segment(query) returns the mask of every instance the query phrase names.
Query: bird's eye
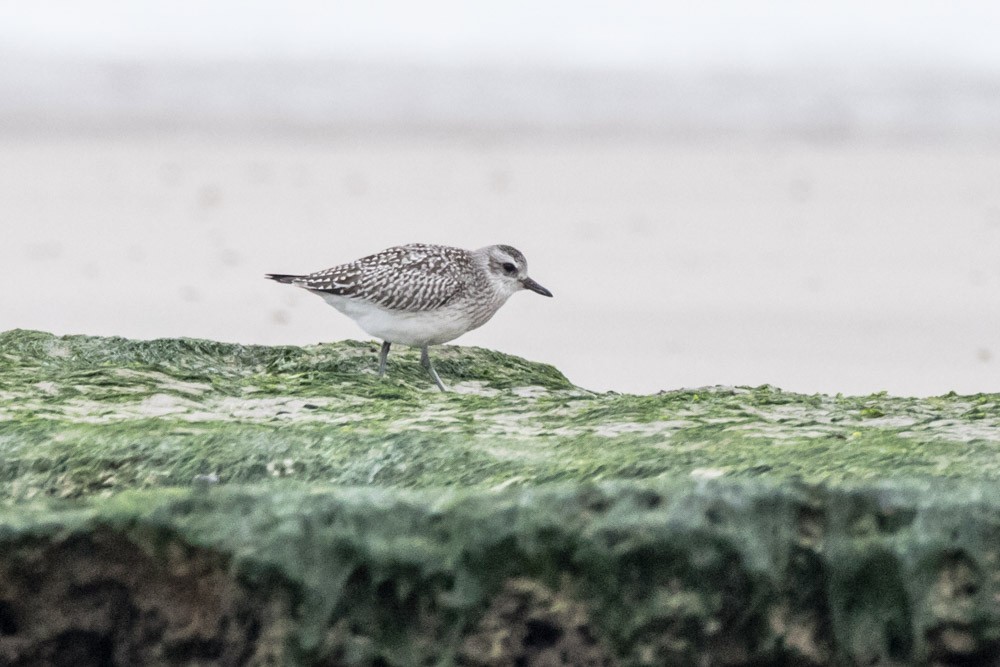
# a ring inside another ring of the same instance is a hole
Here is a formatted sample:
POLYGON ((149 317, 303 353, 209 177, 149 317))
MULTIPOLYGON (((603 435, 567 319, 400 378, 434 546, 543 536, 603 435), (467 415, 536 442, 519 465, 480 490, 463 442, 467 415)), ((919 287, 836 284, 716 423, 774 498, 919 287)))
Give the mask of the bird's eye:
POLYGON ((507 262, 502 265, 503 270, 508 274, 512 274, 516 273, 516 267, 513 263, 507 262))

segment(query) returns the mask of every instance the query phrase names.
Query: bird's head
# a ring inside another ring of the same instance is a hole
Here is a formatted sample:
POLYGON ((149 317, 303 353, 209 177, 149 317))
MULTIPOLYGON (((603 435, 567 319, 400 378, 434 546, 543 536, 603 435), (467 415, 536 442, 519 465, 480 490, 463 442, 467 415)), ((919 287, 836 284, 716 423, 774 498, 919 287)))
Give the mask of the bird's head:
POLYGON ((553 297, 551 292, 529 277, 527 271, 527 262, 523 254, 513 247, 506 245, 491 245, 477 251, 483 259, 488 274, 492 281, 496 285, 509 296, 518 290, 527 289, 548 297, 553 297))

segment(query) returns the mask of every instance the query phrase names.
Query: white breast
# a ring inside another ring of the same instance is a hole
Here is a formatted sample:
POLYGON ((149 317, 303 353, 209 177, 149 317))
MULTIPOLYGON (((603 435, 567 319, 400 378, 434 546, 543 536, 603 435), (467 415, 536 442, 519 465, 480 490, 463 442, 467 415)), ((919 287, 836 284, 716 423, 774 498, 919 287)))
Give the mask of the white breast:
POLYGON ((386 309, 367 301, 329 294, 321 294, 325 301, 352 319, 366 332, 375 337, 389 342, 413 346, 435 345, 450 341, 481 325, 490 318, 475 317, 468 310, 448 306, 430 311, 411 311, 386 309))

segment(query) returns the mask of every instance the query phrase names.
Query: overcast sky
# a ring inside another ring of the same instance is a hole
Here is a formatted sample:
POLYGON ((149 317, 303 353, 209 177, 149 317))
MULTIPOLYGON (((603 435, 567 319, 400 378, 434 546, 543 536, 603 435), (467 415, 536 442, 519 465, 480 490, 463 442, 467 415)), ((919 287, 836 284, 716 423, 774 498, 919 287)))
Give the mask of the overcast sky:
POLYGON ((371 0, 352 2, 313 0, 263 1, 239 0, 0 0, 0 52, 77 56, 216 58, 299 57, 396 60, 406 59, 435 63, 539 64, 610 67, 770 66, 800 63, 850 63, 940 65, 1000 70, 1000 3, 983 0, 907 0, 808 2, 802 0, 634 1, 583 2, 576 0, 472 2, 465 0, 371 0))

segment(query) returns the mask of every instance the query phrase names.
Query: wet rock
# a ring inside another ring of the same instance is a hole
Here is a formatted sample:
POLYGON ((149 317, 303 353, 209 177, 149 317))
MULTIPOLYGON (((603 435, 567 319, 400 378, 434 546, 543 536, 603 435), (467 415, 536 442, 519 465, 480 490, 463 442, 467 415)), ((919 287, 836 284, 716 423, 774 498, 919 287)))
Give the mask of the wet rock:
POLYGON ((476 348, 445 347, 436 354, 438 370, 459 392, 439 394, 410 351, 393 356, 385 381, 375 376, 377 347, 350 342, 301 348, 244 346, 193 340, 138 341, 13 331, 0 339, 0 664, 612 665, 713 664, 997 664, 1000 645, 1000 395, 923 398, 803 396, 769 388, 716 387, 640 396, 596 394, 574 386, 551 367, 476 348))
POLYGON ((874 487, 835 488, 755 482, 628 482, 482 491, 376 489, 238 489, 130 491, 103 500, 22 502, 0 514, 0 664, 192 664, 439 664, 492 665, 831 664, 993 664, 1000 648, 1000 497, 995 486, 893 482, 874 487), (908 512, 913 520, 900 528, 857 533, 858 512, 908 512), (803 516, 820 517, 804 537, 799 527, 803 516))

